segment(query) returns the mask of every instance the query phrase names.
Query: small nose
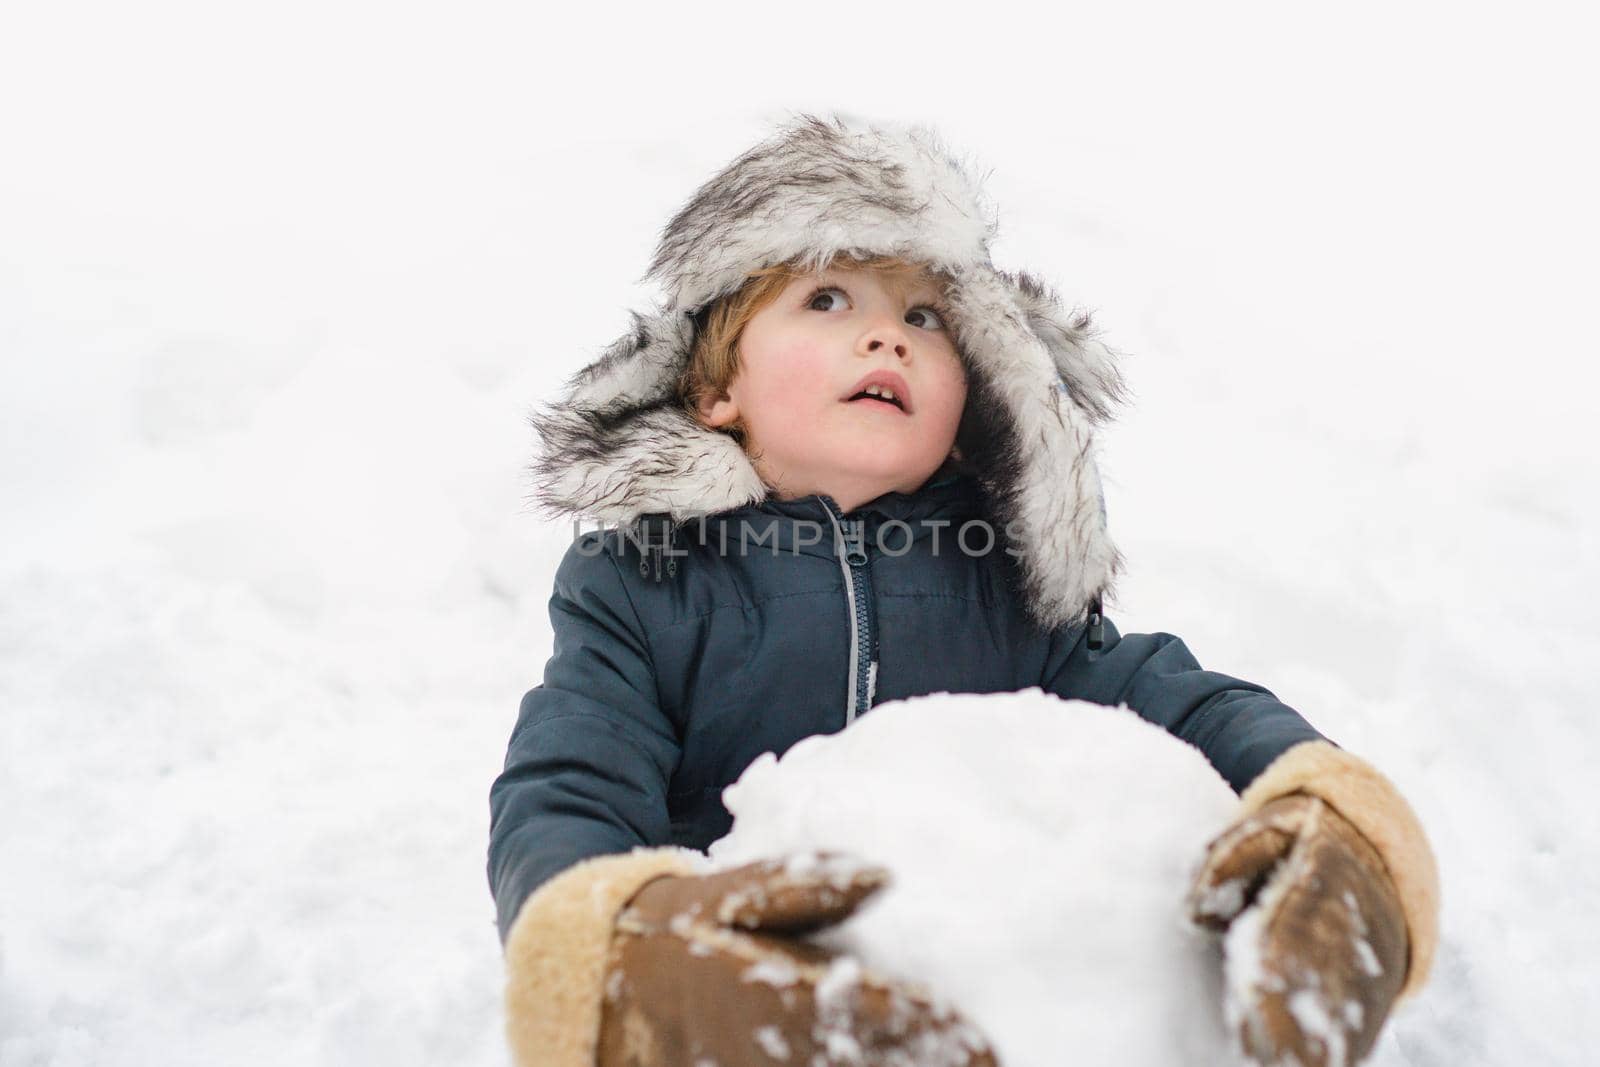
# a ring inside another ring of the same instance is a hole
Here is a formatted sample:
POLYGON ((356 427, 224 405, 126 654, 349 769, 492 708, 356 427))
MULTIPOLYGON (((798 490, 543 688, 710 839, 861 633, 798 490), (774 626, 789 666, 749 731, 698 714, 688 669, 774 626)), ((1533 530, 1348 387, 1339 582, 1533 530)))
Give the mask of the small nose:
POLYGON ((874 354, 886 349, 892 350, 899 360, 909 359, 910 351, 905 331, 897 325, 890 324, 887 320, 874 325, 862 335, 860 347, 865 354, 874 354))

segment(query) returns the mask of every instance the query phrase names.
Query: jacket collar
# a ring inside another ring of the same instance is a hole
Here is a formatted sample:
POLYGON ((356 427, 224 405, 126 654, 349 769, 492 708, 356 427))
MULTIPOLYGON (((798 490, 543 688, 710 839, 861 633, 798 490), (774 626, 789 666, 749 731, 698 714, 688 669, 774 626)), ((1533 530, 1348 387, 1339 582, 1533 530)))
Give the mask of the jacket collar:
POLYGON ((984 516, 980 485, 973 473, 953 461, 940 468, 919 488, 910 492, 891 491, 844 512, 831 497, 819 493, 782 501, 770 492, 765 500, 676 525, 673 539, 702 543, 737 555, 741 537, 746 555, 761 552, 783 554, 793 553, 832 558, 839 553, 839 539, 863 538, 870 545, 883 545, 891 554, 900 554, 903 546, 932 537, 939 530, 952 539, 961 523, 984 516))

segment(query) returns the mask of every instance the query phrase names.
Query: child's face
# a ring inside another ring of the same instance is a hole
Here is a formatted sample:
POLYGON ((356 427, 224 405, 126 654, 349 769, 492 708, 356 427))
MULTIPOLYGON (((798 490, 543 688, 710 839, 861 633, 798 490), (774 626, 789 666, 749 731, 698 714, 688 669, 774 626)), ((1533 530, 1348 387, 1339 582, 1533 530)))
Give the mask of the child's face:
POLYGON ((747 448, 761 476, 784 499, 825 492, 847 510, 889 491, 909 492, 921 486, 951 453, 966 397, 965 371, 954 343, 953 328, 931 305, 939 304, 939 290, 933 281, 846 266, 795 279, 747 323, 739 342, 740 367, 725 396, 702 409, 710 426, 723 426, 742 415, 747 433, 747 448), (901 386, 891 387, 903 407, 873 399, 850 400, 873 371, 897 375, 901 386))

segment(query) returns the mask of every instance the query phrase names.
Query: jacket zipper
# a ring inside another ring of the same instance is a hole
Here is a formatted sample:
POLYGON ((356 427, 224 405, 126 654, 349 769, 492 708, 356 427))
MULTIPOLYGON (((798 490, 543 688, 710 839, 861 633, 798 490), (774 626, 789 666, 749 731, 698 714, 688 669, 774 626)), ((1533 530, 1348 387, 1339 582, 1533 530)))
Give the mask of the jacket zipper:
POLYGON ((851 535, 846 534, 836 502, 828 495, 819 495, 836 531, 835 544, 843 575, 848 608, 852 620, 850 665, 845 715, 846 727, 859 715, 869 709, 875 693, 877 666, 876 632, 873 625, 870 559, 866 550, 863 520, 851 522, 851 535))

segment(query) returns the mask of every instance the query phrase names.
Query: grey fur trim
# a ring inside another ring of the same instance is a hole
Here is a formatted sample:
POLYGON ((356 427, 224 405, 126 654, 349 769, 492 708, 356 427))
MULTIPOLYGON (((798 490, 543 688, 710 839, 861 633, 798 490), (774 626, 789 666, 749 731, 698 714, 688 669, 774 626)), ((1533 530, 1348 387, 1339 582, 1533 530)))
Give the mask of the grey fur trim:
POLYGON ((689 312, 736 290, 750 271, 793 259, 813 268, 840 254, 894 255, 929 265, 950 277, 947 296, 970 383, 960 449, 978 472, 995 519, 1017 554, 1025 599, 1032 618, 1047 629, 1082 620, 1093 597, 1108 598, 1123 562, 1106 528, 1094 433, 1127 398, 1114 353, 1095 336, 1088 315, 1067 310, 1047 284, 1027 273, 998 271, 989 258, 996 220, 975 179, 926 127, 804 116, 746 152, 705 183, 667 224, 647 274, 666 288, 665 302, 650 314, 633 313, 633 328, 569 381, 565 397, 531 418, 541 443, 533 469, 536 500, 546 511, 624 523, 646 514, 667 513, 677 522, 761 501, 768 493, 748 458, 729 435, 702 427, 677 404, 676 387, 694 343, 689 312))
POLYGON ((675 307, 696 308, 737 289, 748 271, 801 256, 804 267, 814 268, 838 250, 905 255, 944 269, 988 259, 988 246, 997 226, 994 214, 960 164, 928 128, 868 124, 803 116, 768 140, 748 150, 703 185, 666 226, 645 279, 661 280, 675 307))
POLYGON ((639 515, 665 512, 684 520, 760 501, 768 494, 752 463, 732 437, 694 422, 675 401, 675 382, 687 365, 693 330, 685 315, 660 311, 650 319, 634 313, 634 330, 613 343, 600 358, 567 381, 567 397, 530 417, 540 441, 539 455, 532 467, 535 501, 553 514, 590 517, 608 523, 628 523, 639 515))

